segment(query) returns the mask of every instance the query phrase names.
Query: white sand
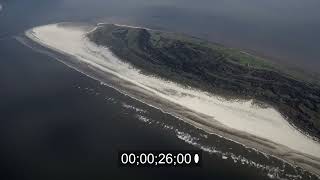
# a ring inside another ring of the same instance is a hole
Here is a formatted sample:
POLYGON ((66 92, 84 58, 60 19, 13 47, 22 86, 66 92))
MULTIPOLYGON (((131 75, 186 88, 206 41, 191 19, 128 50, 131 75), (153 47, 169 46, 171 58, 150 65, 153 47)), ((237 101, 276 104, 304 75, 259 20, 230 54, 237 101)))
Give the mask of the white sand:
POLYGON ((275 142, 298 152, 320 158, 320 144, 295 129, 273 108, 260 108, 252 105, 252 101, 242 102, 233 102, 227 101, 215 96, 202 92, 184 88, 174 83, 165 81, 154 77, 147 76, 140 74, 138 70, 134 69, 127 64, 114 57, 108 49, 103 47, 99 47, 85 39, 85 29, 66 27, 54 24, 35 28, 25 33, 29 38, 48 47, 69 55, 75 56, 79 61, 93 66, 103 71, 111 73, 119 78, 133 83, 143 89, 152 92, 157 96, 190 109, 208 116, 207 121, 214 125, 217 121, 227 127, 275 142))

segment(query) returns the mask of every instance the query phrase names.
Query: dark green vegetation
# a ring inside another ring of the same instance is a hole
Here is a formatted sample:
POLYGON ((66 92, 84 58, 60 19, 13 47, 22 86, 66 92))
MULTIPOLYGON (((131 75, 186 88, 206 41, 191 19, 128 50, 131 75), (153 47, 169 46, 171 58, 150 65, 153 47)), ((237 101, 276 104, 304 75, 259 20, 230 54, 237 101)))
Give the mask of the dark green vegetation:
POLYGON ((94 31, 88 34, 89 39, 99 45, 107 46, 118 57, 130 63, 137 68, 141 69, 143 73, 151 74, 155 74, 163 78, 178 82, 182 84, 217 94, 228 98, 245 99, 253 98, 256 102, 271 105, 279 110, 287 119, 297 127, 307 132, 313 136, 320 138, 320 88, 318 84, 308 82, 304 81, 293 74, 283 73, 274 65, 261 58, 233 49, 226 48, 220 45, 211 43, 192 37, 179 34, 136 28, 125 27, 109 24, 101 25, 94 31))

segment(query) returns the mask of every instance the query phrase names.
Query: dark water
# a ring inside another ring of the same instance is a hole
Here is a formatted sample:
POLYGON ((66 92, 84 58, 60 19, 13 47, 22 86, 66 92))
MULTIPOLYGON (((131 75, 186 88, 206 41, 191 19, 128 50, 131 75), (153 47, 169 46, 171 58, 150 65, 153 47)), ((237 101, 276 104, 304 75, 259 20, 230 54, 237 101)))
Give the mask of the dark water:
POLYGON ((33 25, 59 21, 63 20, 68 21, 76 20, 93 21, 99 21, 104 20, 141 25, 174 31, 183 32, 206 38, 213 41, 222 43, 228 46, 242 48, 262 55, 287 64, 292 64, 310 71, 317 72, 320 67, 320 48, 319 46, 320 36, 318 32, 320 32, 320 1, 316 0, 244 0, 240 1, 236 0, 201 0, 197 1, 189 0, 112 0, 57 0, 53 1, 45 0, 1 0, 10 6, 2 13, 1 24, 1 31, 6 32, 18 31, 12 27, 29 27, 33 25))
MULTIPOLYGON (((4 7, 0 15, 0 179, 165 179, 267 179, 272 176, 285 177, 289 179, 314 179, 316 178, 298 168, 294 168, 283 162, 212 135, 209 135, 157 110, 140 103, 69 68, 46 55, 35 52, 16 41, 13 37, 22 33, 27 29, 38 25, 64 21, 78 21, 95 22, 106 20, 123 23, 138 24, 176 31, 180 30, 191 33, 204 35, 210 38, 240 45, 243 40, 245 48, 255 45, 255 37, 244 36, 240 33, 247 32, 248 24, 243 25, 242 21, 248 21, 253 29, 258 18, 242 8, 262 9, 257 1, 252 1, 249 8, 235 1, 204 1, 196 4, 192 1, 157 1, 139 0, 135 1, 67 0, 46 1, 42 0, 0 0, 4 7), (124 149, 152 150, 159 149, 167 150, 204 149, 203 168, 122 169, 117 167, 117 150, 124 149), (239 13, 248 12, 242 16, 237 17, 238 25, 231 16, 235 16, 239 13), (238 33, 233 27, 238 26, 238 33), (134 110, 131 106, 142 110, 134 110)), ((272 18, 282 20, 292 15, 269 18, 265 9, 261 14, 263 20, 271 22, 272 18)), ((287 6, 279 2, 285 13, 291 13, 287 6)), ((315 7, 310 5, 310 11, 305 15, 309 17, 315 7)), ((296 52, 290 49, 288 55, 293 56, 296 52)), ((305 26, 317 26, 308 21, 305 26)), ((295 37, 302 39, 301 44, 307 41, 302 37, 295 37)), ((309 55, 310 48, 306 48, 305 53, 309 55)), ((312 56, 319 56, 315 50, 312 56)), ((318 62, 307 59, 314 64, 318 62)), ((292 48, 284 45, 284 49, 292 48)), ((285 50, 278 51, 286 54, 285 50)), ((272 9, 278 9, 270 5, 272 9)), ((312 43, 307 47, 313 47, 312 43)))

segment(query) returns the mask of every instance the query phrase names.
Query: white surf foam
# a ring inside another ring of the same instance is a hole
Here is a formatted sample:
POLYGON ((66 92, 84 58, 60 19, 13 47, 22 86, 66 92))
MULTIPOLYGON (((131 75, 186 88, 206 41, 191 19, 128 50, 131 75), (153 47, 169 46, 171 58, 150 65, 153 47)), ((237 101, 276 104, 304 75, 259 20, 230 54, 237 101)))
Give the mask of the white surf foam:
POLYGON ((128 104, 126 103, 122 103, 122 107, 124 107, 124 108, 132 110, 138 113, 146 113, 147 111, 136 107, 128 104))
POLYGON ((112 74, 122 79, 133 83, 143 89, 149 91, 162 98, 198 112, 209 116, 208 122, 212 122, 213 124, 217 121, 228 127, 260 137, 270 140, 276 143, 284 145, 299 152, 308 154, 316 157, 320 157, 320 145, 294 128, 274 109, 270 107, 266 108, 261 108, 253 105, 251 101, 227 101, 213 95, 203 92, 183 87, 175 83, 162 80, 158 78, 144 75, 134 68, 113 56, 111 52, 106 47, 99 47, 85 39, 85 31, 80 28, 75 28, 65 27, 55 24, 35 28, 26 33, 28 37, 46 46, 56 50, 76 57, 79 61, 90 65, 94 67, 112 74))

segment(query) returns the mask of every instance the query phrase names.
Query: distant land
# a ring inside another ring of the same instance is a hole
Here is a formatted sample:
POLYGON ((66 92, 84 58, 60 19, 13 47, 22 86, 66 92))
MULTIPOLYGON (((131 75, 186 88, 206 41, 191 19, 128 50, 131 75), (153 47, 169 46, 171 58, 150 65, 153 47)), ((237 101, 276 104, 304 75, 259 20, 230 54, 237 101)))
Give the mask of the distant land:
POLYGON ((182 34, 166 32, 134 27, 111 24, 101 24, 95 29, 86 35, 90 40, 99 45, 108 47, 115 55, 139 69, 145 74, 156 75, 162 78, 187 86, 199 89, 231 99, 253 99, 256 104, 262 106, 271 106, 275 108, 294 126, 316 139, 320 139, 320 88, 318 79, 314 79, 298 71, 292 71, 267 60, 236 49, 228 48, 221 45, 209 42, 182 34))

